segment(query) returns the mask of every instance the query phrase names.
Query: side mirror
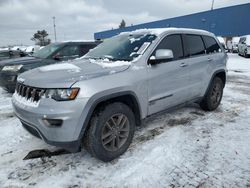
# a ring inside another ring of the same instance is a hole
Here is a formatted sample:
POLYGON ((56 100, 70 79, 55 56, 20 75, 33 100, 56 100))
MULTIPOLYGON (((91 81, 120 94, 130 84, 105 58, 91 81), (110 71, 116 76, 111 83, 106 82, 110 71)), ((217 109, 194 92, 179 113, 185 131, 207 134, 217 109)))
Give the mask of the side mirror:
POLYGON ((155 56, 151 56, 150 59, 150 64, 153 64, 151 65, 155 64, 160 63, 164 61, 169 61, 173 59, 174 58, 173 53, 173 51, 169 49, 159 49, 157 50, 156 51, 155 56))

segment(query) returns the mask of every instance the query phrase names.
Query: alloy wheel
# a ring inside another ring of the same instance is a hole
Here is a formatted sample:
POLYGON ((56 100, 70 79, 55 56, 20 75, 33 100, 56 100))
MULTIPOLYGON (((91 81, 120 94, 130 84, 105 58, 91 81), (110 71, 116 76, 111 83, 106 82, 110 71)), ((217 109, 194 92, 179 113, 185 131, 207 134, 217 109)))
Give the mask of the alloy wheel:
POLYGON ((221 91, 221 87, 219 83, 216 83, 213 88, 212 91, 211 98, 213 106, 214 105, 216 105, 220 102, 222 93, 221 91))
POLYGON ((107 120, 102 130, 101 141, 102 139, 102 144, 105 149, 109 151, 116 151, 120 149, 126 142, 128 138, 129 134, 129 129, 130 125, 127 116, 123 114, 115 114, 107 120))

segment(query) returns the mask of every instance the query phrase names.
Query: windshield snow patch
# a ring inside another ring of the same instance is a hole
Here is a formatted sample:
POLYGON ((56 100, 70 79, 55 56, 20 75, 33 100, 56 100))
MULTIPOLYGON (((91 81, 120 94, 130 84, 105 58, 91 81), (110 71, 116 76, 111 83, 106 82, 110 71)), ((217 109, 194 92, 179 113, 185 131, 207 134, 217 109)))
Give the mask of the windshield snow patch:
POLYGON ((39 71, 46 72, 50 71, 63 70, 67 70, 73 72, 80 72, 81 70, 81 68, 75 65, 67 63, 60 63, 58 64, 50 65, 39 68, 41 70, 39 71))
POLYGON ((104 68, 116 67, 121 66, 126 66, 131 65, 131 62, 127 61, 110 61, 109 59, 105 59, 101 60, 90 59, 90 62, 101 66, 104 68))

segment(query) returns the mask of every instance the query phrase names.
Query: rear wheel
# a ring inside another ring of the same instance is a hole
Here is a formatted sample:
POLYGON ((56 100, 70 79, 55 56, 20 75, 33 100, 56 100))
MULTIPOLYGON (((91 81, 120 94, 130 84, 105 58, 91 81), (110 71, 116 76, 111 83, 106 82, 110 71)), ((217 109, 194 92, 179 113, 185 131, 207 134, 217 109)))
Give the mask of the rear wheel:
POLYGON ((247 50, 245 50, 244 55, 245 58, 248 58, 247 50))
POLYGON ((134 115, 131 109, 126 105, 122 103, 115 103, 104 106, 106 107, 98 110, 92 118, 90 124, 90 126, 84 139, 85 147, 89 151, 91 155, 105 162, 111 161, 118 157, 126 151, 132 141, 134 133, 135 127, 135 120, 134 115))
POLYGON ((204 110, 208 111, 212 111, 216 109, 219 105, 221 101, 223 94, 223 84, 222 80, 218 77, 215 77, 210 85, 208 90, 205 96, 200 104, 200 107, 204 110))

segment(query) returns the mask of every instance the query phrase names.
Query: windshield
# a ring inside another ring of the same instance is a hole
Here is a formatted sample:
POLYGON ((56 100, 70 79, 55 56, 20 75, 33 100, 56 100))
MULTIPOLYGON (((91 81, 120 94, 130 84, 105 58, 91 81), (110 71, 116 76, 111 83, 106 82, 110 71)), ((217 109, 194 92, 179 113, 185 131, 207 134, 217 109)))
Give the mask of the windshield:
POLYGON ((86 58, 91 58, 95 59, 106 58, 112 61, 118 60, 131 61, 135 58, 144 53, 147 48, 148 48, 152 41, 156 39, 156 36, 151 34, 141 34, 129 35, 123 34, 111 38, 106 40, 101 44, 99 46, 92 50, 83 57, 86 58))
POLYGON ((46 46, 43 48, 34 53, 33 56, 35 57, 44 59, 47 58, 56 51, 63 45, 59 44, 51 44, 47 46, 46 46))

